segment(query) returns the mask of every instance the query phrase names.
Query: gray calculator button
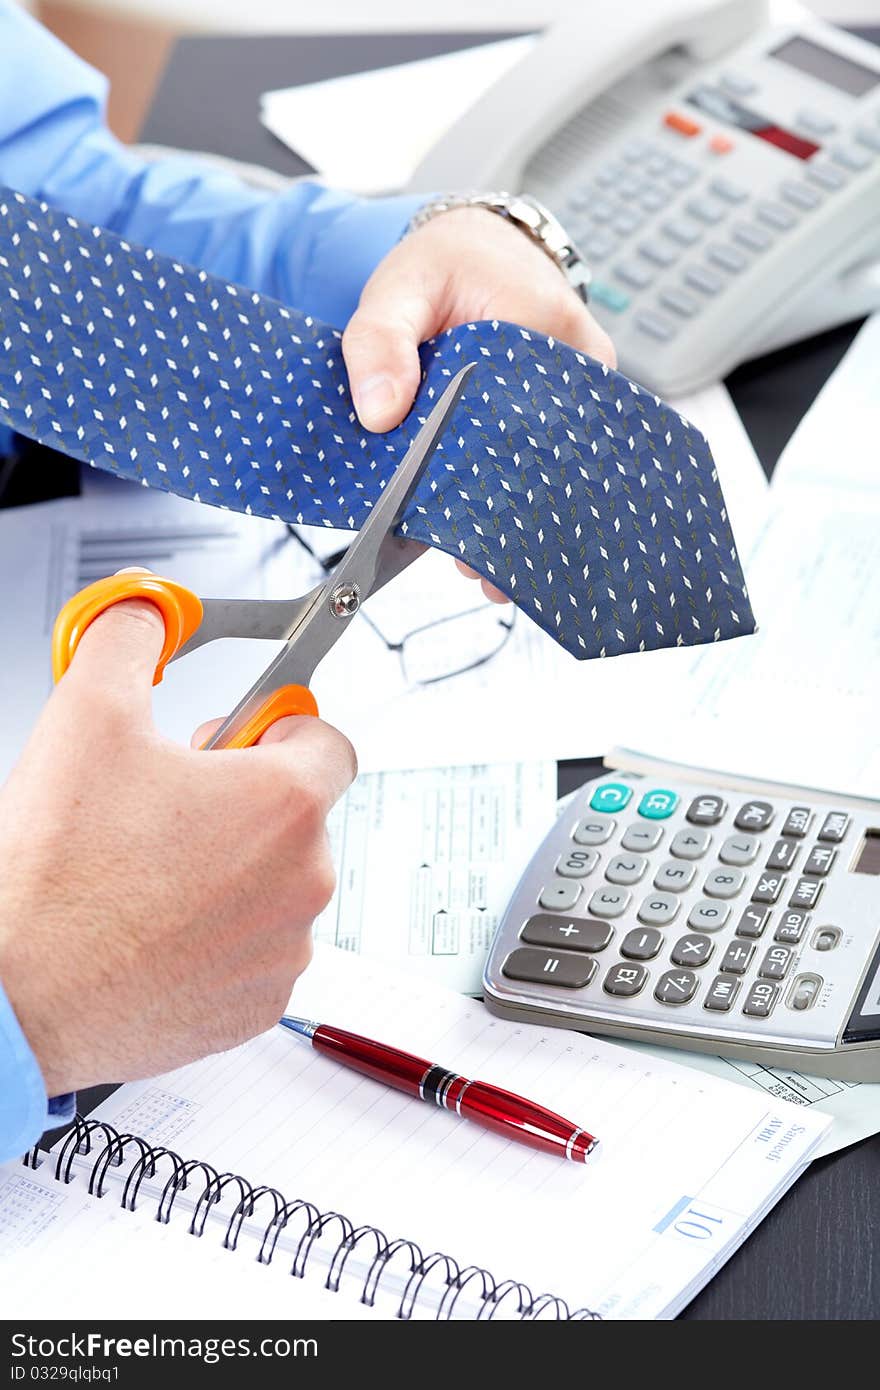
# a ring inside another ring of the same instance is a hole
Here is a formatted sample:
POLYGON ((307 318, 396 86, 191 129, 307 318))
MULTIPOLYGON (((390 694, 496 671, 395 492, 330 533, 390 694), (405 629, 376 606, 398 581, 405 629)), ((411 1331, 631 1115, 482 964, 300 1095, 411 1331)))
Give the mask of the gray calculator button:
POLYGON ((621 997, 632 997, 641 991, 648 979, 648 972, 644 965, 635 963, 629 964, 621 962, 611 968, 606 975, 603 984, 603 988, 608 994, 621 997))
POLYGON ((662 864, 655 875, 654 886, 659 889, 675 892, 683 892, 691 885, 696 873, 696 868, 694 864, 680 859, 673 859, 662 864))
POLYGON ((721 221, 727 211, 726 205, 717 198, 709 196, 692 198, 686 205, 686 212, 700 221, 709 225, 714 225, 721 221))
POLYGON ((759 966, 758 975, 766 979, 780 980, 784 978, 791 964, 794 954, 792 950, 784 945, 775 945, 768 948, 759 966))
POLYGON ((855 145, 837 146, 832 152, 832 158, 844 168, 857 172, 867 169, 872 164, 872 155, 863 147, 855 145))
POLYGON ((749 195, 746 188, 726 178, 715 178, 709 186, 711 192, 726 201, 735 204, 745 201, 749 195))
POLYGON ((802 838, 806 835, 812 817, 812 811, 806 806, 794 806, 790 810, 782 827, 781 835, 789 837, 802 838))
POLYGON ((689 186, 699 175, 699 171, 693 166, 678 162, 669 170, 668 178, 673 187, 680 189, 689 186))
POLYGON ((707 936, 695 933, 690 933, 678 939, 671 951, 670 958, 674 965, 700 967, 706 963, 714 950, 714 942, 707 936))
POLYGON ((687 284, 707 294, 715 294, 724 288, 725 282, 717 273, 702 265, 695 265, 688 268, 684 275, 684 279, 687 284))
POLYGON ((607 886, 596 890, 593 894, 588 905, 588 910, 592 915, 602 918, 614 918, 625 912, 631 899, 631 894, 622 887, 607 886))
POLYGON ((670 1005, 679 1005, 689 1002, 696 992, 698 985, 698 976, 692 971, 685 969, 674 969, 664 973, 657 982, 654 992, 654 996, 659 1002, 670 1005))
POLYGON ((812 134, 823 135, 833 133, 837 126, 834 120, 811 108, 802 108, 798 111, 795 119, 799 127, 812 134))
POLYGON ((670 851, 675 857, 691 860, 701 858, 707 851, 711 843, 711 835, 704 829, 686 827, 676 833, 670 845, 670 851))
POLYGON ((720 796, 712 795, 703 795, 695 798, 691 803, 686 814, 686 818, 689 823, 699 826, 709 826, 717 824, 723 817, 727 809, 725 801, 720 796))
POLYGON ((586 818, 578 822, 572 834, 572 838, 576 844, 593 846, 605 843, 612 835, 616 827, 616 822, 611 818, 599 820, 586 818))
POLYGON ((753 836, 742 834, 727 837, 719 848, 719 858, 725 864, 743 866, 753 862, 757 856, 760 846, 760 841, 753 836))
POLYGON ((817 837, 821 842, 838 844, 842 841, 847 831, 849 824, 849 816, 843 812, 829 812, 825 819, 817 837))
POLYGON ((663 892, 655 892, 647 897, 640 906, 637 914, 640 921, 646 924, 661 926, 671 923, 679 911, 679 900, 675 895, 663 892))
POLYGON ((703 1007, 709 1010, 723 1012, 729 1011, 740 988, 740 980, 733 976, 717 975, 714 980, 704 1000, 703 1007))
POLYGON ((783 914, 782 918, 774 934, 774 941, 790 945, 795 945, 799 943, 810 922, 809 915, 801 911, 792 910, 783 914))
POLYGON ((688 918, 688 925, 698 931, 715 931, 724 926, 730 915, 730 906, 725 902, 709 899, 701 899, 692 906, 688 918))
POLYGON ((814 950, 823 952, 828 951, 836 947, 841 938, 841 933, 839 928, 835 927, 822 927, 815 932, 812 939, 812 946, 814 950))
POLYGON ((876 131, 869 127, 863 126, 856 129, 855 136, 857 141, 876 153, 880 153, 880 132, 876 131))
POLYGON ((763 933, 767 925, 770 915, 770 909, 761 905, 752 903, 743 910, 736 929, 736 935, 741 938, 754 939, 759 938, 763 933))
POLYGON ((659 341, 666 341, 672 338, 675 332, 675 326, 669 319, 653 313, 646 312, 636 315, 635 322, 638 328, 659 341))
POLYGON ((770 870, 787 870, 792 867, 799 852, 800 847, 796 840, 790 839, 783 836, 775 842, 767 861, 766 868, 770 870))
POLYGON ((783 197, 794 206, 807 211, 812 210, 821 205, 822 197, 809 185, 785 180, 780 186, 780 191, 783 197))
POLYGON ((815 907, 824 885, 821 880, 812 878, 800 878, 789 901, 789 907, 796 909, 807 909, 815 907))
POLYGON ((538 899, 539 906, 549 909, 568 911, 574 906, 581 894, 582 888, 579 883, 566 880, 553 880, 543 888, 538 899))
POLYGON ((618 855, 610 860, 606 868, 605 876, 608 881, 615 884, 631 885, 640 881, 646 871, 648 862, 643 856, 636 854, 618 855))
POLYGON ((707 250, 708 259, 714 263, 731 272, 738 272, 746 268, 749 263, 746 255, 735 247, 721 243, 711 245, 707 250))
POLYGON ((660 842, 664 833, 661 826, 646 822, 630 825, 622 837, 621 845, 624 850, 642 852, 647 852, 656 848, 660 842))
POLYGON ((755 949, 754 944, 739 940, 733 940, 728 946, 719 968, 724 972, 742 975, 747 971, 755 949))
POLYGON ((674 264, 678 254, 676 248, 661 241, 641 243, 639 247, 640 254, 653 264, 662 267, 667 267, 674 264))
POLYGON ((720 898, 732 898, 741 890, 746 877, 740 869, 731 867, 712 871, 707 877, 703 886, 705 893, 711 897, 720 898))
POLYGON ((742 1012, 750 1017, 765 1018, 769 1016, 775 1004, 780 992, 779 986, 764 980, 758 980, 753 984, 743 1005, 742 1012))
POLYGON ((572 848, 564 852, 558 859, 555 866, 555 873, 565 878, 581 879, 587 876, 594 871, 599 862, 600 857, 598 851, 585 848, 572 848))
POLYGON ((651 271, 642 264, 634 261, 619 263, 615 268, 614 274, 624 283, 638 289, 645 288, 651 284, 653 277, 651 271))
POLYGON ((827 876, 837 857, 837 851, 829 846, 817 843, 811 850, 807 859, 803 866, 803 873, 812 876, 823 877, 827 876))
POLYGON ((766 249, 773 244, 773 238, 765 229, 755 224, 747 223, 737 223, 731 229, 731 234, 736 241, 752 250, 758 251, 766 249))
POLYGON ((502 965, 502 973, 509 978, 543 984, 548 984, 575 989, 582 988, 589 984, 598 969, 598 963, 593 959, 564 952, 557 953, 528 947, 520 947, 511 952, 502 965))
POLYGON ((759 202, 756 209, 757 215, 761 221, 780 230, 786 230, 796 225, 797 218, 790 210, 781 204, 769 202, 759 202))
POLYGON ((736 829, 757 832, 764 830, 772 823, 774 813, 773 807, 765 801, 755 800, 744 803, 738 812, 734 822, 736 829))
POLYGON ((662 947, 664 939, 660 931, 654 928, 639 927, 629 931, 620 943, 620 953, 629 959, 643 961, 652 959, 658 954, 662 947))
POLYGON ((767 872, 762 872, 752 893, 752 898, 755 902, 771 904, 777 901, 784 888, 786 881, 784 875, 767 872))
POLYGON ((818 165, 811 165, 807 170, 807 178, 828 191, 835 191, 846 185, 847 177, 834 165, 830 163, 826 163, 818 165))
POLYGON ((702 226, 690 219, 681 217, 664 223, 662 230, 670 237, 684 246, 689 246, 695 244, 703 233, 702 226))
POLYGON ((662 292, 659 297, 660 302, 665 308, 669 309, 683 317, 692 317, 700 308, 699 302, 691 295, 684 291, 671 286, 662 292))
POLYGON ((614 930, 608 923, 586 918, 569 919, 543 914, 538 914, 530 918, 521 931, 520 938, 531 945, 578 951, 597 952, 605 949, 613 938, 614 930))

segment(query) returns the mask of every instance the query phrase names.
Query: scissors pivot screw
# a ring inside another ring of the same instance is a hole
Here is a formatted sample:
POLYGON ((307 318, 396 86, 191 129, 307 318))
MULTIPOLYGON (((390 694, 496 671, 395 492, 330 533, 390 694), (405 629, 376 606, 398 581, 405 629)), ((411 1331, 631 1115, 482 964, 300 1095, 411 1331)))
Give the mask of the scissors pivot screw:
POLYGON ((355 615, 360 606, 360 592, 357 584, 340 584, 330 595, 330 611, 337 619, 346 619, 355 615))

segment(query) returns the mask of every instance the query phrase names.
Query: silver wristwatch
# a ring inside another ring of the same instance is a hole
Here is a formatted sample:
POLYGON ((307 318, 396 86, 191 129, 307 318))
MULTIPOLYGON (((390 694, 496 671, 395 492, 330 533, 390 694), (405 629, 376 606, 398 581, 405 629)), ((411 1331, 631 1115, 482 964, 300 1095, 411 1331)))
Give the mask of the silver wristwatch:
POLYGON ((464 207, 481 207, 505 217, 528 236, 554 261, 583 302, 588 303, 591 273, 579 251, 557 218, 542 204, 530 195, 493 192, 494 193, 440 195, 426 202, 416 213, 410 222, 408 230, 414 230, 446 211, 464 207))

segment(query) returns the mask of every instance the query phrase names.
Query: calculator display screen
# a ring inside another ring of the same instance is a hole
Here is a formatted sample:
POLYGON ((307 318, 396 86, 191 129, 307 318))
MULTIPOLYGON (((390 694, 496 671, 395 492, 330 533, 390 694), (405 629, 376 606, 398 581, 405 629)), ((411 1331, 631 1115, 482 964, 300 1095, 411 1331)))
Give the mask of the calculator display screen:
POLYGON ((701 85, 688 95, 688 102, 706 112, 717 120, 746 132, 801 160, 808 160, 821 148, 818 144, 778 124, 775 120, 727 95, 721 88, 707 85, 701 85))
POLYGON ((872 69, 796 35, 771 51, 769 56, 798 69, 852 96, 864 95, 880 82, 880 74, 872 69))
POLYGON ((852 867, 853 872, 876 875, 880 875, 880 828, 869 828, 866 832, 852 867))

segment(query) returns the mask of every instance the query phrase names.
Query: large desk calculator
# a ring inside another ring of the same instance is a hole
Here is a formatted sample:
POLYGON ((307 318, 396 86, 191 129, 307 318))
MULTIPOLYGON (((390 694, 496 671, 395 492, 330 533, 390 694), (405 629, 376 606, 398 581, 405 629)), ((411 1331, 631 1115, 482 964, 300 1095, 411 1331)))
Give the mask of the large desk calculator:
POLYGON ((483 977, 484 998, 490 1010, 505 1017, 744 1058, 845 1079, 880 1082, 880 804, 772 784, 718 778, 665 764, 646 775, 615 771, 576 792, 531 860, 499 925, 483 977))

